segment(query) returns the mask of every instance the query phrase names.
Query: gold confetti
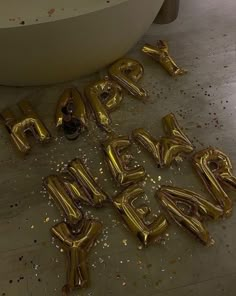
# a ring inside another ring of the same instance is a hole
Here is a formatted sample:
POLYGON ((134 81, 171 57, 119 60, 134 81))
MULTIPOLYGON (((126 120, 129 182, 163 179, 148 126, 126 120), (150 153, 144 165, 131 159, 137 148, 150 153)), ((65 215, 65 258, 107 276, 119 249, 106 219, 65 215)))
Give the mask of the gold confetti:
POLYGON ((125 247, 126 245, 127 247, 127 239, 123 239, 122 241, 125 247))
POLYGON ((50 219, 49 217, 46 217, 44 221, 44 223, 48 223, 50 219))

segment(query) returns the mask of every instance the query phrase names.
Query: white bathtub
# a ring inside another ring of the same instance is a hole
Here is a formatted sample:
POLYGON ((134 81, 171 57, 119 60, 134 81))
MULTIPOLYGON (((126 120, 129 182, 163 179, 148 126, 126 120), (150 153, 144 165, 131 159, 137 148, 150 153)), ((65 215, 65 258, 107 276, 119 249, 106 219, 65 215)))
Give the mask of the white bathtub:
POLYGON ((0 84, 7 85, 31 85, 48 84, 72 80, 95 71, 107 65, 125 54, 139 39, 145 32, 153 21, 162 5, 164 0, 53 0, 0 0, 0 84))

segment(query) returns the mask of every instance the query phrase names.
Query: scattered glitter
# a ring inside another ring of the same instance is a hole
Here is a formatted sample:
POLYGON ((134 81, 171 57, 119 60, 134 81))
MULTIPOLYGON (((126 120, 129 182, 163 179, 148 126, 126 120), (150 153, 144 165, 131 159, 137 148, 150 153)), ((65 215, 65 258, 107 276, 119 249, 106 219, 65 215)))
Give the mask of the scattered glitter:
POLYGON ((48 223, 50 219, 49 217, 46 217, 44 221, 44 223, 48 223))
POLYGON ((179 163, 182 162, 183 162, 183 158, 182 157, 178 155, 178 156, 175 157, 175 161, 179 163))
POLYGON ((122 241, 125 247, 126 245, 127 247, 127 239, 123 239, 122 241))
POLYGON ((101 263, 105 262, 104 261, 100 256, 99 261, 101 263))

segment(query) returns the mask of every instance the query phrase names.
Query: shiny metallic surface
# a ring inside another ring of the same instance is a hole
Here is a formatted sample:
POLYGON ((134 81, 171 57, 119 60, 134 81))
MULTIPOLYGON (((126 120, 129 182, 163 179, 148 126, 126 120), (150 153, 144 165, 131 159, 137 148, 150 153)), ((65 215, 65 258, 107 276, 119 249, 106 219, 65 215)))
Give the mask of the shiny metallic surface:
POLYGON ((109 138, 102 145, 104 152, 105 158, 112 174, 117 183, 123 186, 126 186, 141 181, 146 177, 146 173, 143 167, 138 165, 135 166, 131 164, 132 155, 128 154, 127 149, 131 146, 131 142, 128 137, 122 136, 109 138))
POLYGON ((145 99, 149 96, 148 95, 147 91, 141 87, 138 86, 137 83, 143 76, 144 74, 144 69, 141 63, 135 60, 126 58, 123 58, 112 64, 108 71, 111 78, 118 82, 118 83, 132 95, 140 99, 145 99))
POLYGON ((151 57, 161 65, 169 74, 169 75, 174 76, 182 75, 187 73, 187 71, 178 67, 176 63, 169 53, 169 48, 167 42, 162 40, 158 40, 156 45, 153 45, 147 44, 142 48, 142 52, 150 56, 151 57))
POLYGON ((175 159, 182 154, 190 154, 194 150, 193 146, 187 136, 182 132, 180 127, 173 113, 163 116, 162 123, 163 121, 163 126, 166 136, 162 137, 158 140, 151 136, 148 132, 141 128, 137 129, 132 132, 133 136, 136 140, 140 144, 151 153, 157 164, 159 168, 160 167, 170 166, 175 159))
POLYGON ((16 118, 14 114, 11 110, 7 108, 3 110, 0 114, 4 122, 6 128, 10 136, 17 148, 21 153, 27 153, 32 149, 26 135, 26 132, 29 131, 31 132, 38 142, 43 143, 50 141, 50 134, 46 127, 35 112, 33 111, 32 107, 28 101, 23 100, 18 103, 18 107, 19 107, 23 114, 23 118, 18 120, 16 118))
POLYGON ((154 241, 167 230, 168 226, 168 222, 164 215, 160 215, 151 223, 147 220, 152 210, 144 204, 140 207, 137 207, 134 203, 139 197, 145 193, 143 189, 137 185, 132 185, 127 188, 124 191, 114 198, 113 202, 115 206, 128 226, 128 227, 146 247, 150 242, 154 241))
POLYGON ((72 225, 77 225, 83 218, 83 214, 75 203, 76 199, 82 200, 81 193, 80 187, 79 189, 76 185, 76 189, 78 189, 79 190, 71 189, 73 185, 72 181, 68 180, 69 178, 72 179, 70 175, 67 176, 67 182, 64 180, 66 179, 56 175, 50 175, 44 179, 44 185, 46 188, 47 192, 49 195, 54 201, 62 212, 67 222, 72 225), (68 185, 69 182, 69 187, 68 185))
POLYGON ((206 216, 215 219, 220 218, 223 214, 223 210, 219 207, 217 207, 213 204, 209 202, 203 197, 196 193, 188 190, 174 187, 166 186, 162 186, 160 190, 158 190, 157 195, 157 200, 161 203, 163 207, 169 214, 177 224, 186 229, 194 235, 204 244, 209 246, 213 244, 214 242, 210 235, 208 231, 202 222, 203 219, 202 216, 206 216))
MULTIPOLYGON (((120 107, 111 114, 113 127, 116 134, 130 136, 133 130, 142 127, 157 139, 164 135, 161 119, 167 114, 173 113, 184 132, 195 147, 193 154, 210 146, 218 149, 228 156, 232 165, 232 172, 236 174, 236 157, 234 132, 236 128, 236 73, 235 54, 236 0, 207 0, 203 1, 189 0, 182 0, 179 16, 175 22, 164 26, 153 25, 135 48, 129 53, 127 57, 140 61, 145 70, 145 74, 138 84, 149 91, 150 96, 146 103, 134 99, 126 94, 120 107), (171 54, 180 66, 188 70, 187 74, 173 79, 154 61, 140 51, 145 43, 154 44, 158 39, 167 40, 171 54)), ((66 88, 76 87, 82 94, 87 85, 106 76, 106 70, 74 82, 44 87, 15 88, 0 87, 0 111, 9 107, 19 119, 21 114, 16 106, 17 102, 26 98, 49 130, 53 137, 47 145, 39 145, 32 138, 32 151, 25 157, 20 156, 11 144, 9 135, 4 125, 0 125, 0 161, 1 165, 0 178, 1 198, 0 217, 0 261, 0 295, 13 296, 61 296, 61 288, 67 282, 65 260, 65 255, 57 239, 52 240, 50 228, 63 221, 58 209, 42 187, 42 178, 62 171, 70 161, 77 157, 83 160, 108 196, 112 198, 123 191, 114 180, 106 164, 100 142, 105 141, 106 135, 97 125, 90 114, 88 130, 75 141, 66 140, 62 131, 56 128, 54 118, 58 98, 66 88)), ((70 296, 118 296, 122 295, 137 296, 235 296, 236 292, 235 256, 236 252, 236 238, 235 234, 236 214, 234 202, 232 214, 228 219, 207 220, 203 222, 216 243, 208 249, 171 220, 169 227, 158 244, 152 243, 145 249, 133 233, 123 225, 123 221, 116 208, 109 204, 99 209, 83 205, 83 213, 92 219, 98 218, 103 224, 103 231, 90 251, 87 261, 90 275, 90 286, 85 289, 74 290, 70 296)), ((186 155, 168 168, 159 169, 148 153, 133 142, 129 149, 137 163, 143 166, 148 174, 143 188, 147 196, 137 200, 151 208, 154 215, 166 214, 155 197, 156 192, 161 185, 180 187, 198 193, 212 203, 212 199, 192 165, 192 155, 186 155)), ((235 193, 227 190, 228 195, 235 201, 235 193)))
POLYGON ((72 118, 74 118, 80 121, 83 126, 86 127, 87 125, 87 113, 85 105, 82 98, 80 94, 76 88, 69 88, 64 91, 60 97, 58 101, 57 108, 56 106, 55 121, 56 127, 58 127, 62 126, 63 122, 63 108, 64 108, 70 103, 71 103, 73 108, 72 113, 72 118))
POLYGON ((224 190, 222 186, 223 185, 229 189, 236 190, 236 179, 233 173, 232 165, 230 159, 223 152, 213 148, 210 148, 203 150, 196 153, 193 158, 193 165, 206 187, 209 192, 215 200, 219 206, 221 206, 226 216, 230 216, 232 214, 233 206, 233 201, 224 190), (210 167, 213 165, 213 168, 210 167))
POLYGON ((119 107, 123 99, 123 91, 121 87, 116 82, 111 80, 106 77, 106 78, 92 83, 87 86, 85 90, 86 97, 91 107, 93 113, 98 125, 106 131, 111 131, 111 124, 112 122, 109 113, 119 107))
POLYGON ((81 212, 79 209, 80 203, 84 203, 92 206, 101 207, 103 202, 106 201, 107 197, 105 193, 98 185, 94 178, 89 171, 85 166, 81 160, 77 158, 73 160, 68 164, 66 172, 62 172, 61 174, 57 175, 51 175, 45 178, 43 184, 47 192, 50 196, 60 208, 65 216, 65 217, 69 222, 69 224, 74 225, 78 224, 83 217, 81 212))
POLYGON ((92 175, 88 169, 80 159, 74 159, 69 163, 68 168, 69 173, 74 177, 83 189, 88 199, 90 205, 99 207, 102 206, 103 202, 107 200, 107 197, 104 191, 100 188, 92 175))
POLYGON ((101 232, 102 225, 99 221, 93 220, 85 220, 80 232, 75 234, 71 230, 69 225, 64 222, 62 222, 52 227, 51 231, 54 236, 59 240, 65 253, 67 261, 67 280, 66 284, 62 287, 62 295, 67 296, 71 295, 71 291, 74 289, 88 286, 89 278, 89 272, 87 264, 87 257, 96 240, 96 239, 101 232))

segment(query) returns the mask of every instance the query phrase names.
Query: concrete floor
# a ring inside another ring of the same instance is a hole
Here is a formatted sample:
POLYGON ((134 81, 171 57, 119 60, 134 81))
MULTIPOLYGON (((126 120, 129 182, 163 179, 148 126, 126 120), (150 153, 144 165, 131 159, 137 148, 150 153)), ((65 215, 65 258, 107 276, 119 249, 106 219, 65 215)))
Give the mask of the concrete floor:
MULTIPOLYGON (((113 124, 117 133, 128 135, 135 128, 144 127, 157 136, 162 134, 161 119, 166 113, 173 112, 198 150, 211 145, 219 148, 227 153, 236 168, 236 156, 234 131, 236 127, 236 15, 236 0, 208 0, 202 1, 182 0, 179 19, 175 22, 164 26, 153 25, 136 47, 130 52, 129 56, 139 59, 144 65, 146 72, 143 84, 151 93, 149 102, 145 104, 127 96, 120 109, 112 114, 113 124), (155 43, 156 39, 165 39, 169 41, 171 52, 181 66, 189 70, 188 74, 175 80, 166 75, 164 71, 150 59, 140 54, 139 48, 146 42, 155 43)), ((95 77, 89 77, 82 80, 62 85, 47 87, 18 88, 0 87, 0 109, 13 105, 22 98, 28 98, 47 125, 54 137, 50 144, 44 146, 34 145, 32 153, 23 159, 15 151, 4 128, 0 127, 0 162, 1 166, 0 177, 1 190, 0 209, 0 296, 48 296, 61 295, 60 291, 65 282, 65 263, 63 255, 56 247, 58 243, 51 240, 49 228, 61 219, 58 210, 54 207, 41 187, 41 178, 57 170, 74 157, 83 157, 96 177, 97 175, 104 189, 112 195, 117 189, 103 160, 103 156, 99 142, 106 137, 91 120, 90 132, 74 142, 68 142, 54 129, 53 120, 56 100, 64 88, 72 85, 82 89, 84 85, 95 77)), ((207 223, 208 228, 216 242, 214 246, 209 248, 203 246, 181 229, 172 224, 161 244, 151 246, 144 250, 134 236, 123 226, 120 218, 111 206, 97 210, 87 208, 88 215, 98 217, 104 224, 104 231, 90 257, 91 284, 90 288, 71 294, 78 296, 120 295, 151 296, 196 296, 200 295, 229 296, 236 295, 236 240, 235 236, 236 214, 226 220, 207 223)), ((145 188, 150 205, 155 213, 159 210, 159 205, 154 198, 155 186, 163 184, 171 184, 188 188, 200 193, 205 192, 203 186, 193 172, 189 158, 167 170, 158 170, 149 155, 133 145, 133 152, 136 159, 144 165, 149 175, 145 188), (156 180, 154 185, 150 178, 156 180)))

